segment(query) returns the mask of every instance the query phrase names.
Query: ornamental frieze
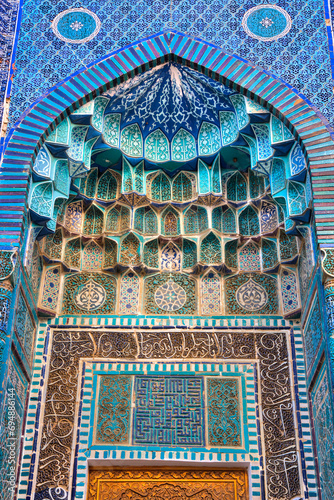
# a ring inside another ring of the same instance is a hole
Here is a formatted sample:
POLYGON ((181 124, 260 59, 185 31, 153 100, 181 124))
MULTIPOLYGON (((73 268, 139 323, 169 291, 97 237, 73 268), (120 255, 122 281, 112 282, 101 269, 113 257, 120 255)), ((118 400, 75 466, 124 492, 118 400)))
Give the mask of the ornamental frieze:
POLYGON ((109 360, 182 359, 209 359, 221 362, 232 360, 251 360, 257 364, 261 405, 258 409, 263 423, 263 437, 265 461, 266 490, 268 500, 289 500, 300 493, 298 455, 295 431, 293 404, 293 396, 290 377, 287 332, 206 332, 190 331, 172 332, 168 331, 150 332, 54 330, 51 343, 48 375, 36 486, 35 500, 50 498, 48 491, 60 491, 54 498, 67 498, 72 470, 71 453, 68 451, 74 449, 77 437, 75 430, 77 425, 76 415, 78 383, 81 378, 81 367, 80 360, 87 359, 109 360))

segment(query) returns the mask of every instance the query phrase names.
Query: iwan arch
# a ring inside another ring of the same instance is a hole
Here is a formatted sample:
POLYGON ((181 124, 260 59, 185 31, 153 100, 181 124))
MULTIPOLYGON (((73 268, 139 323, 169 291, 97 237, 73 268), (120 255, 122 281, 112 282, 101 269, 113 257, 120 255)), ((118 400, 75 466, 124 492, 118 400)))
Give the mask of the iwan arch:
POLYGON ((26 380, 16 382, 24 393, 30 387, 24 431, 20 463, 17 498, 53 499, 70 498, 254 498, 283 499, 316 498, 331 491, 331 390, 332 238, 327 222, 332 195, 323 198, 319 180, 333 162, 332 132, 318 112, 280 81, 207 43, 170 31, 131 45, 65 81, 35 103, 18 124, 8 144, 3 164, 4 180, 17 187, 12 207, 1 212, 6 233, 2 251, 3 331, 12 332, 3 339, 3 378, 6 382, 11 359, 21 359, 26 380), (323 318, 323 295, 327 301, 327 318, 323 318), (29 279, 32 293, 28 300, 29 279))

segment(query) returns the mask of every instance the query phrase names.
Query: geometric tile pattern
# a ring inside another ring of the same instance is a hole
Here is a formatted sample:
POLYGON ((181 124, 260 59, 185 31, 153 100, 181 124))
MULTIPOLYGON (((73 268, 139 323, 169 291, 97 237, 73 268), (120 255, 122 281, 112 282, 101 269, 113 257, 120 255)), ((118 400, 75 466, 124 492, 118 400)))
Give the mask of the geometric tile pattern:
POLYGON ((222 48, 226 52, 247 59, 251 64, 259 66, 281 78, 311 100, 330 121, 333 116, 331 110, 330 62, 326 29, 323 17, 323 7, 322 2, 311 0, 300 3, 296 0, 292 0, 287 6, 281 1, 280 5, 287 9, 292 21, 292 27, 289 33, 273 44, 253 38, 247 35, 242 25, 244 13, 252 6, 246 2, 236 3, 232 0, 217 3, 183 0, 170 5, 167 0, 161 0, 146 4, 135 0, 128 9, 124 0, 115 0, 112 10, 106 1, 96 3, 92 0, 86 0, 84 6, 97 16, 101 23, 101 27, 95 38, 86 43, 66 43, 57 38, 51 28, 51 22, 66 8, 64 4, 36 0, 32 2, 26 2, 24 6, 16 58, 16 72, 13 88, 11 112, 11 123, 15 122, 21 113, 36 99, 54 85, 75 72, 110 53, 138 40, 167 29, 172 29, 186 34, 191 37, 199 37, 222 48))
POLYGON ((314 420, 314 428, 316 439, 316 447, 320 471, 320 486, 323 500, 330 500, 332 496, 334 481, 334 457, 333 436, 334 432, 333 417, 333 409, 331 404, 330 389, 326 364, 324 362, 322 368, 319 374, 314 387, 311 392, 310 398, 312 403, 312 407, 314 420))
POLYGON ((311 369, 319 348, 321 342, 323 337, 323 329, 321 316, 320 305, 318 296, 317 294, 309 311, 307 322, 304 329, 305 354, 306 358, 307 372, 309 373, 311 369))
MULTIPOLYGON (((16 28, 17 17, 20 4, 19 0, 2 0, 0 7, 0 55, 0 131, 4 118, 5 100, 6 94, 9 94, 10 87, 12 82, 9 79, 9 75, 13 70, 11 66, 12 53, 16 28)), ((0 137, 0 153, 1 151, 1 144, 4 138, 0 137)))
MULTIPOLYGON (((289 335, 285 332, 273 331, 234 332, 226 331, 216 333, 205 331, 201 332, 188 332, 190 345, 197 344, 197 356, 202 357, 200 345, 212 344, 213 339, 225 354, 212 350, 210 367, 217 363, 216 356, 224 360, 224 364, 237 359, 239 363, 257 359, 260 365, 261 377, 258 388, 261 392, 262 408, 264 450, 270 476, 267 482, 268 498, 274 500, 274 490, 278 489, 282 498, 288 498, 283 492, 290 489, 296 497, 300 490, 295 428, 289 363, 288 344, 289 335), (280 469, 272 468, 277 452, 285 457, 280 469), (278 430, 283 440, 269 432, 273 425, 278 430), (284 379, 285 393, 281 395, 281 385, 284 379), (284 422, 281 418, 282 405, 284 406, 284 422), (284 465, 287 457, 289 461, 289 469, 284 465)), ((111 360, 116 359, 117 365, 116 372, 124 374, 131 364, 141 368, 132 369, 132 373, 144 381, 149 374, 143 372, 142 363, 145 358, 144 342, 137 339, 144 337, 150 338, 151 332, 142 329, 133 334, 125 330, 82 329, 78 337, 78 330, 54 329, 50 354, 51 358, 45 397, 45 413, 41 443, 40 463, 48 463, 43 469, 39 466, 37 477, 37 490, 42 495, 46 488, 54 484, 55 471, 67 478, 70 468, 71 457, 64 454, 63 459, 60 463, 54 453, 62 423, 58 419, 54 426, 50 426, 52 416, 50 411, 55 397, 64 404, 58 407, 66 410, 68 426, 67 439, 70 443, 75 435, 74 425, 76 416, 78 385, 84 383, 79 375, 79 363, 90 360, 94 364, 99 359, 111 372, 115 372, 111 360), (75 371, 67 371, 70 361, 75 371), (58 385, 53 382, 60 377, 61 381, 58 385)), ((151 353, 145 366, 152 359, 166 356, 166 344, 154 342, 155 349, 161 354, 151 353)), ((166 331, 173 348, 181 345, 179 338, 166 331)), ((200 359, 194 360, 185 365, 194 366, 191 371, 201 372, 200 359)), ((172 380, 176 375, 169 367, 167 373, 150 373, 153 377, 170 375, 172 380)), ((175 399, 176 411, 181 400, 184 388, 181 383, 180 393, 175 399)), ((162 403, 162 413, 168 423, 168 408, 162 403)), ((196 414, 198 391, 194 389, 194 413, 196 414)), ((179 348, 176 357, 180 360, 185 358, 179 348)), ((170 410, 174 411, 170 399, 166 398, 170 410)), ((180 377, 188 377, 188 368, 180 377)), ((205 369, 207 376, 213 368, 205 369)), ((185 344, 183 348, 186 352, 190 349, 185 344)), ((161 404, 156 396, 154 403, 161 404)), ((61 486, 66 488, 68 479, 61 486)), ((188 404, 183 398, 183 403, 186 408, 188 404)), ((229 371, 220 367, 219 371, 229 371)), ((135 432, 134 439, 138 437, 135 432)))
POLYGON ((142 377, 135 377, 135 405, 133 428, 134 435, 133 440, 135 444, 185 446, 204 445, 204 411, 203 392, 204 386, 202 377, 142 377))

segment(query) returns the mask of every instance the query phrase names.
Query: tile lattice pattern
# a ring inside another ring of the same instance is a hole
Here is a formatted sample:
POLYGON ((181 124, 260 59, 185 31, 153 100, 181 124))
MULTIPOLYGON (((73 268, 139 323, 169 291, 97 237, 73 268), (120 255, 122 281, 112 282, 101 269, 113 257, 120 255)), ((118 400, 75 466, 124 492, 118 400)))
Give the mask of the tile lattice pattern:
POLYGON ((286 10, 292 19, 292 27, 287 35, 275 42, 264 42, 248 36, 242 26, 242 20, 246 11, 255 5, 251 2, 238 2, 234 0, 225 0, 221 2, 210 0, 208 2, 183 0, 171 3, 166 0, 151 0, 144 2, 136 0, 129 5, 123 0, 116 0, 112 3, 87 0, 84 6, 99 17, 102 26, 96 37, 84 44, 66 43, 55 36, 50 24, 58 14, 66 9, 66 4, 47 0, 27 0, 24 5, 20 36, 16 60, 16 69, 10 114, 10 118, 12 125, 28 106, 48 89, 76 71, 103 57, 112 51, 168 28, 175 29, 193 37, 198 37, 222 47, 224 51, 247 59, 253 64, 270 71, 287 82, 311 100, 330 121, 333 117, 331 104, 332 96, 330 77, 331 72, 326 29, 323 17, 323 4, 317 0, 309 0, 304 2, 281 0, 277 4, 286 10))

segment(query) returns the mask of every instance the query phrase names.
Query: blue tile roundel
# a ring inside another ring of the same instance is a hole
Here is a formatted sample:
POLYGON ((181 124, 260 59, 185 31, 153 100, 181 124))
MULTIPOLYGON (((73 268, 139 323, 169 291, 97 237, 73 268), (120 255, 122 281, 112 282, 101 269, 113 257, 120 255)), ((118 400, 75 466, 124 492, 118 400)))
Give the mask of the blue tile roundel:
POLYGON ((248 35, 259 40, 266 41, 273 41, 286 35, 289 31, 291 27, 291 19, 288 13, 283 9, 276 5, 268 4, 265 4, 259 5, 248 10, 243 17, 242 24, 244 29, 248 35))
POLYGON ((87 9, 81 8, 74 8, 63 11, 56 16, 52 23, 52 28, 55 35, 63 41, 71 43, 81 43, 89 41, 96 36, 100 29, 101 24, 97 15, 87 9))

